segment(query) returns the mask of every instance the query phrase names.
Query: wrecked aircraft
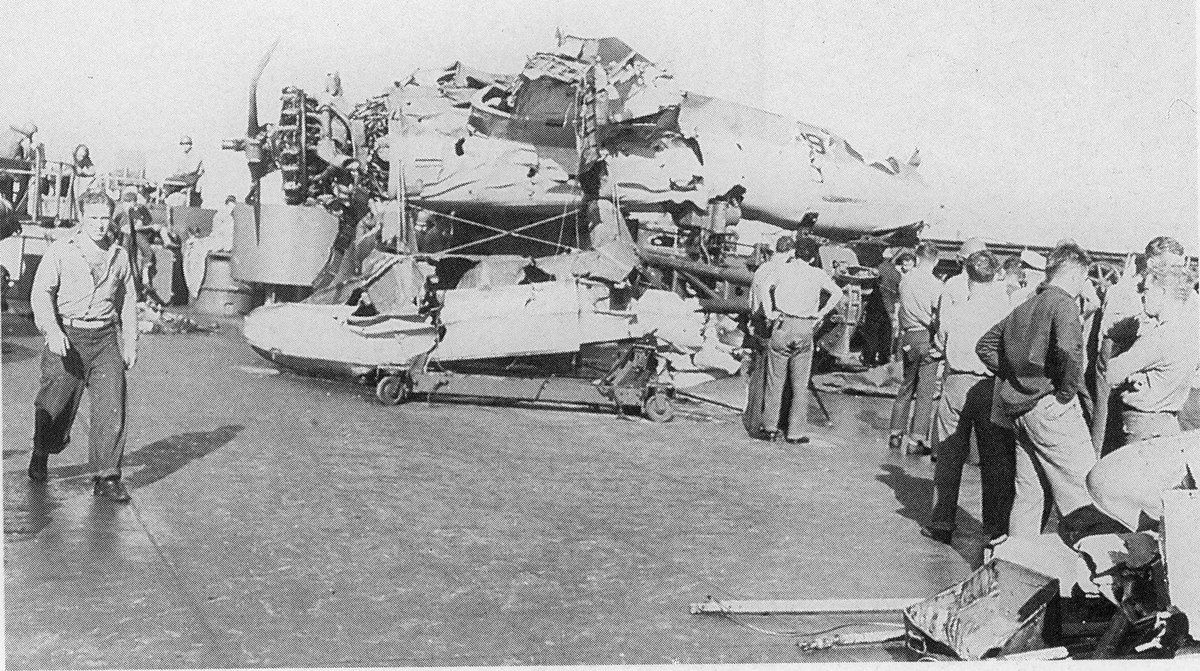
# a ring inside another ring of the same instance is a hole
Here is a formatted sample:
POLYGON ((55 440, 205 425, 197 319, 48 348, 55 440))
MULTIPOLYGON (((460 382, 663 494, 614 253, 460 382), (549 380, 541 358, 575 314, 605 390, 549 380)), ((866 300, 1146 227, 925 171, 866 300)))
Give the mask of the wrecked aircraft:
POLYGON ((447 251, 452 244, 472 253, 507 253, 503 243, 516 243, 520 254, 539 256, 581 247, 586 240, 576 224, 588 199, 613 199, 626 216, 639 213, 669 214, 680 225, 705 226, 720 232, 743 217, 794 230, 812 221, 816 234, 838 241, 914 227, 931 218, 936 208, 918 173, 918 155, 903 164, 895 159, 869 163, 843 139, 822 128, 736 103, 681 90, 667 73, 616 38, 586 39, 564 36, 554 50, 533 55, 518 76, 491 74, 457 63, 441 70, 422 70, 378 96, 352 106, 343 98, 339 76, 333 74, 319 95, 290 86, 283 91, 279 124, 259 126, 255 88, 266 58, 253 78, 247 138, 227 141, 225 147, 246 152, 256 193, 279 192, 288 205, 320 204, 338 214, 372 200, 394 202, 408 210, 396 228, 415 227, 418 235, 400 240, 409 252, 447 251))
MULTIPOLYGON (((344 100, 339 76, 330 74, 323 93, 284 88, 278 124, 259 125, 256 84, 271 55, 264 56, 251 82, 247 136, 224 144, 246 154, 253 185, 247 204, 235 209, 234 275, 245 282, 313 286, 308 302, 332 305, 271 306, 246 317, 246 334, 256 349, 284 365, 312 361, 311 369, 337 368, 362 377, 386 362, 400 365, 423 347, 469 360, 521 355, 545 315, 530 316, 517 304, 486 319, 449 320, 460 304, 484 304, 512 290, 530 300, 549 282, 563 285, 553 330, 575 335, 540 353, 564 353, 607 338, 626 340, 646 335, 646 290, 675 290, 705 300, 709 309, 741 310, 753 263, 737 253, 736 226, 743 218, 836 240, 910 240, 936 209, 917 171, 919 158, 868 163, 845 140, 818 126, 678 88, 670 74, 615 38, 560 37, 554 49, 532 55, 519 75, 494 74, 457 63, 443 69, 419 71, 380 95, 354 105, 344 100), (520 334, 505 348, 482 333, 520 334), (372 322, 357 320, 364 304, 372 322), (306 342, 295 341, 288 333, 306 333, 306 342)), ((717 330, 731 331, 693 313, 687 335, 671 347, 694 358, 711 335, 710 353, 718 350, 717 330)), ((855 286, 865 285, 852 262, 840 268, 855 286)), ((701 356, 725 370, 732 365, 722 356, 701 356)), ((841 321, 850 329, 859 316, 847 313, 841 321)))

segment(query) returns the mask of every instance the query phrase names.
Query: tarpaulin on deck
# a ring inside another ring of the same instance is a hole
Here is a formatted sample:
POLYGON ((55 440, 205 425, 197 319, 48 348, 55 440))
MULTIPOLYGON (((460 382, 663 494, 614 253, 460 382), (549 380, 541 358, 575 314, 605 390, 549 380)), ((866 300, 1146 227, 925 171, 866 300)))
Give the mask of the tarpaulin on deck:
POLYGON ((835 372, 812 376, 813 387, 822 392, 857 394, 861 395, 894 397, 898 392, 903 374, 902 365, 899 361, 860 372, 835 372))

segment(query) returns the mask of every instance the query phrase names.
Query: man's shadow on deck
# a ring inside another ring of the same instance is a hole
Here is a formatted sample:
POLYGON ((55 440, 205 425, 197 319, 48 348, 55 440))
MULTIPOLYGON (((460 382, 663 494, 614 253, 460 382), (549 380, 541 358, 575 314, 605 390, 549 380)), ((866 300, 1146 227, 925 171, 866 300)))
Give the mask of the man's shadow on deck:
MULTIPOLYGON (((33 536, 53 520, 51 514, 67 497, 91 492, 91 478, 80 477, 91 473, 86 463, 49 468, 50 481, 44 484, 30 483, 23 468, 5 473, 4 502, 4 535, 33 536)), ((178 434, 149 444, 126 454, 122 463, 122 469, 130 474, 124 478, 127 488, 134 490, 153 484, 179 470, 192 461, 204 457, 233 440, 245 427, 241 425, 230 425, 211 430, 178 434)))
MULTIPOLYGON (((876 480, 890 487, 901 506, 896 512, 902 516, 923 525, 928 524, 933 502, 933 479, 908 474, 903 467, 884 463, 881 467, 886 473, 876 475, 876 480)), ((981 552, 986 535, 980 520, 976 518, 959 506, 956 515, 957 527, 952 548, 973 568, 977 568, 981 560, 981 552)), ((917 535, 921 539, 933 544, 942 545, 937 542, 917 535)))
MULTIPOLYGON (((128 489, 137 489, 154 483, 175 472, 192 461, 205 456, 233 440, 245 427, 241 425, 230 425, 207 431, 182 433, 151 443, 125 455, 122 461, 122 471, 136 471, 123 479, 128 489)), ((88 464, 75 464, 50 469, 50 478, 70 478, 89 473, 88 464)))

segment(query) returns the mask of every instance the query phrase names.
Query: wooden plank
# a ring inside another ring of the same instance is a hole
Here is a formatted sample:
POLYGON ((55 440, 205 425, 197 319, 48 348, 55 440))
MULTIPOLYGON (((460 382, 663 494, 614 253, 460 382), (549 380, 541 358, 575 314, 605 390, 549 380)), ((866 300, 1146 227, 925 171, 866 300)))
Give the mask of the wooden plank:
POLYGON ((1069 650, 1065 647, 1060 646, 1035 650, 998 657, 997 659, 1001 661, 1054 660, 1065 659, 1069 657, 1069 650))
POLYGON ((819 614, 842 613, 874 613, 900 611, 923 600, 919 598, 869 598, 865 599, 819 599, 797 600, 748 600, 712 601, 691 604, 690 610, 691 614, 712 613, 749 614, 819 614))

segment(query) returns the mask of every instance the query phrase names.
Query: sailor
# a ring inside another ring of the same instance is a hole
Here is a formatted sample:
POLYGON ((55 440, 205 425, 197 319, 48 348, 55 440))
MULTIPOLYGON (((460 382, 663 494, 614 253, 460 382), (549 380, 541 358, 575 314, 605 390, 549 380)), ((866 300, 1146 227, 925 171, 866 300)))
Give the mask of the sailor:
POLYGON ((987 249, 986 243, 981 238, 973 237, 963 242, 956 254, 955 261, 962 270, 956 274, 946 279, 940 300, 940 309, 944 309, 951 304, 967 300, 969 292, 968 287, 968 277, 964 267, 965 261, 970 255, 987 249))
POLYGON ((863 355, 863 363, 870 367, 887 364, 891 360, 895 330, 893 324, 899 293, 899 285, 902 275, 897 264, 897 259, 902 250, 889 254, 885 251, 883 260, 877 266, 878 277, 874 289, 867 298, 866 308, 863 355))
MULTIPOLYGON (((766 437, 766 434, 759 434, 762 424, 762 413, 765 399, 766 363, 771 324, 766 314, 771 309, 769 289, 779 267, 787 262, 794 247, 794 239, 789 235, 783 235, 776 240, 773 253, 768 245, 763 249, 766 259, 755 271, 750 287, 750 311, 747 326, 749 348, 751 359, 749 372, 747 402, 743 415, 743 423, 748 433, 757 437, 766 437)), ((779 426, 771 426, 772 431, 778 431, 779 426)))
POLYGON ((819 245, 811 238, 804 236, 797 238, 794 257, 778 267, 766 283, 768 296, 766 316, 772 328, 768 347, 762 433, 771 439, 778 438, 785 384, 790 384, 792 392, 786 427, 786 440, 790 443, 805 443, 810 441, 807 435, 808 386, 812 359, 814 329, 843 298, 843 290, 829 275, 819 268, 819 245))
POLYGON ((201 157, 193 151, 193 143, 191 137, 184 134, 179 141, 179 150, 175 157, 171 173, 166 179, 163 186, 164 194, 168 196, 180 192, 190 194, 186 201, 170 204, 187 205, 198 207, 203 203, 198 182, 200 178, 204 173, 204 165, 201 157))
POLYGON ((1014 490, 1014 438, 1011 432, 991 422, 994 377, 975 352, 976 343, 989 328, 1009 314, 1009 301, 1003 282, 995 281, 1000 263, 990 251, 973 252, 965 259, 964 272, 969 281, 967 299, 957 302, 943 301, 936 341, 946 363, 946 372, 935 420, 935 452, 937 456, 934 477, 934 502, 929 522, 921 530, 922 535, 949 544, 955 529, 962 470, 970 451, 970 439, 974 433, 979 454, 982 490, 982 519, 985 532, 992 541, 1007 534, 1014 490))
POLYGON ((115 204, 104 192, 94 191, 84 194, 81 205, 82 214, 75 234, 51 243, 37 268, 31 294, 35 323, 45 336, 40 389, 35 400, 34 445, 28 470, 29 477, 38 484, 48 480, 48 456, 62 451, 69 442, 72 425, 85 387, 88 391, 91 414, 89 434, 89 467, 93 474, 93 495, 118 502, 130 500, 121 478, 127 404, 125 371, 136 363, 137 323, 134 280, 126 253, 116 241, 112 220, 115 204))
POLYGON ((933 398, 937 391, 939 359, 934 358, 931 346, 937 311, 943 286, 933 273, 938 257, 937 247, 931 242, 925 241, 916 248, 917 266, 902 278, 899 289, 899 323, 904 377, 893 406, 890 420, 889 445, 892 449, 905 448, 906 454, 927 455, 931 453, 928 437, 933 411, 933 398), (912 408, 911 429, 909 415, 912 408), (907 429, 908 439, 903 438, 907 429))
POLYGON ((975 350, 984 363, 997 377, 999 410, 1017 425, 1015 496, 1009 526, 1009 536, 1040 535, 1049 511, 1043 481, 1049 486, 1053 502, 1064 517, 1092 503, 1084 481, 1096 460, 1080 405, 1079 391, 1083 381, 1084 354, 1083 329, 1077 301, 1088 279, 1089 255, 1076 244, 1064 244, 1052 250, 1047 265, 1047 279, 1032 298, 1022 303, 980 339, 975 350))
POLYGON ((1040 254, 1031 250, 1023 250, 1019 256, 1024 276, 1024 286, 1010 294, 1013 305, 1018 305, 1033 296, 1045 278, 1046 258, 1040 254))
POLYGON ((189 235, 182 244, 185 281, 193 299, 198 297, 206 274, 208 256, 215 253, 230 252, 233 246, 234 225, 233 210, 237 202, 236 196, 228 195, 222 208, 214 217, 211 231, 208 236, 189 235))
MULTIPOLYGON (((1106 292, 1099 320, 1099 334, 1093 359, 1096 379, 1096 404, 1091 430, 1094 448, 1098 454, 1106 454, 1121 444, 1120 407, 1118 398, 1111 394, 1111 386, 1121 384, 1121 379, 1113 379, 1106 373, 1109 361, 1129 348, 1143 328, 1149 328, 1154 320, 1145 313, 1139 291, 1147 273, 1173 266, 1185 265, 1184 248, 1179 241, 1169 236, 1159 236, 1149 241, 1144 250, 1144 270, 1138 271, 1136 256, 1130 255, 1126 260, 1124 271, 1118 281, 1106 292)), ((1194 296, 1188 302, 1190 320, 1195 323, 1196 300, 1194 296)))
MULTIPOLYGON (((15 123, 0 131, 0 158, 27 161, 32 159, 33 149, 33 136, 38 130, 37 124, 31 121, 24 123, 15 123)), ((12 209, 21 204, 28 187, 30 177, 23 175, 15 177, 7 175, 0 175, 0 199, 6 201, 11 216, 12 209)))
POLYGON ((131 186, 126 188, 114 213, 113 222, 122 245, 129 256, 130 266, 133 270, 138 300, 145 300, 152 280, 154 258, 152 245, 154 228, 149 208, 139 203, 137 189, 131 186))
POLYGON ((1026 273, 1022 262, 1019 256, 1010 256, 1003 261, 1002 268, 1003 281, 1005 286, 1006 293, 1009 298, 1010 305, 1014 306, 1019 303, 1014 302, 1014 296, 1019 299, 1023 296, 1027 297, 1023 291, 1026 284, 1026 273))
POLYGON ((1175 435, 1181 432, 1178 415, 1189 395, 1192 381, 1200 361, 1200 344, 1194 319, 1189 323, 1188 304, 1194 295, 1195 278, 1190 269, 1182 265, 1167 265, 1150 269, 1143 280, 1142 293, 1145 314, 1151 321, 1141 326, 1131 348, 1108 361, 1105 377, 1121 397, 1121 421, 1125 444, 1154 437, 1175 435))

